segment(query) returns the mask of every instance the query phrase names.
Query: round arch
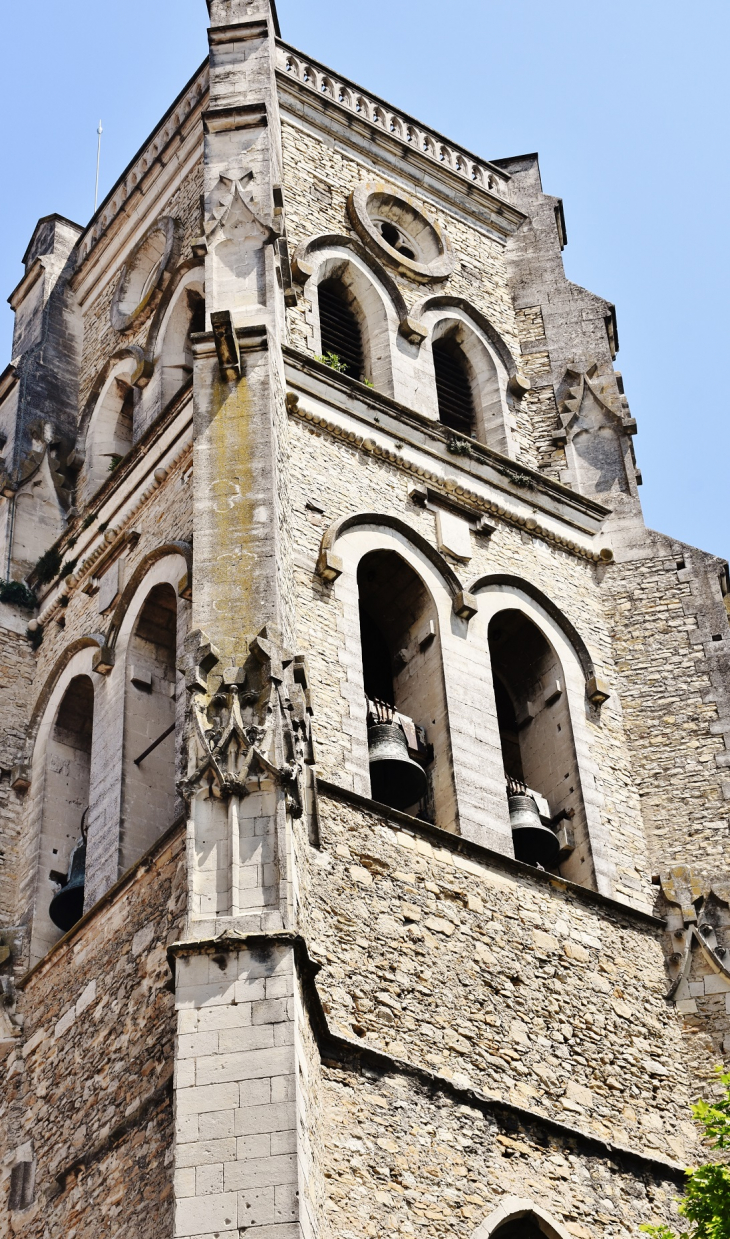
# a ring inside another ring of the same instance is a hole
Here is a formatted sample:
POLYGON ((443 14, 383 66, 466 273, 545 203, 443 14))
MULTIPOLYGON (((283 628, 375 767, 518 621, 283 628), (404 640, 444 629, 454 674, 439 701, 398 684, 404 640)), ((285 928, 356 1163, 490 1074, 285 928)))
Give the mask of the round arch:
POLYGON ((475 594, 483 590, 501 590, 521 592, 538 605, 555 623, 573 648, 583 670, 587 682, 596 675, 594 663, 582 637, 560 609, 546 594, 531 582, 523 578, 507 574, 490 574, 479 577, 469 585, 468 592, 475 594))
POLYGON ((186 576, 188 585, 192 580, 192 545, 181 541, 166 543, 149 552, 137 566, 126 585, 116 606, 109 624, 106 645, 110 651, 115 651, 120 640, 131 631, 148 592, 158 583, 171 583, 179 596, 182 578, 186 576), (142 597, 140 592, 150 578, 149 587, 144 589, 142 597), (156 570, 155 565, 160 565, 156 570))
POLYGON ((457 295, 441 294, 423 298, 412 308, 411 317, 423 322, 425 316, 436 313, 443 317, 448 316, 448 310, 456 311, 470 321, 472 326, 484 335, 496 352, 510 377, 518 373, 518 366, 509 347, 501 334, 484 314, 465 298, 457 295))
POLYGON ((145 351, 146 365, 146 385, 140 404, 140 431, 146 427, 157 413, 165 408, 192 378, 193 361, 190 340, 190 331, 197 305, 205 306, 204 266, 199 259, 192 259, 179 267, 165 293, 152 322, 145 351))
POLYGON ((100 386, 93 407, 87 404, 82 421, 81 437, 77 441, 79 453, 83 455, 81 475, 82 487, 87 500, 107 481, 110 471, 131 449, 134 437, 135 397, 135 377, 140 369, 141 351, 136 349, 125 350, 107 370, 106 377, 100 386))
POLYGON ((328 553, 333 551, 335 544, 347 533, 360 528, 378 529, 394 532, 411 545, 413 549, 426 559, 439 575, 452 599, 463 590, 457 575, 441 553, 434 548, 423 536, 398 517, 388 514, 362 512, 342 517, 329 526, 323 535, 318 562, 319 575, 326 575, 326 566, 328 562, 328 553))
MULTIPOLYGON (((532 624, 555 656, 551 684, 546 683, 534 701, 535 711, 526 735, 536 729, 534 741, 548 728, 550 711, 560 713, 563 739, 572 737, 572 771, 577 781, 570 780, 575 793, 571 806, 575 811, 571 824, 575 847, 561 863, 561 873, 571 881, 591 886, 607 896, 613 896, 615 875, 611 844, 603 818, 605 805, 604 796, 594 777, 593 737, 587 722, 592 708, 587 693, 587 681, 593 677, 593 663, 585 643, 557 606, 532 584, 514 576, 497 574, 476 579, 470 587, 479 601, 479 609, 471 624, 470 636, 480 645, 490 649, 490 625, 501 612, 511 612, 532 624)), ((550 800, 550 790, 534 787, 550 800)))
MULTIPOLYGON (((318 288, 325 280, 336 279, 340 283, 358 322, 362 338, 364 377, 371 381, 375 389, 391 397, 395 396, 392 344, 397 335, 399 321, 398 312, 393 300, 390 280, 382 273, 373 269, 373 264, 357 252, 349 242, 323 246, 309 252, 309 262, 305 265, 312 270, 305 283, 305 296, 313 306, 314 348, 316 353, 322 352, 319 310, 318 288)), ((300 263, 298 270, 303 271, 304 267, 300 263)))
POLYGON ((101 396, 115 370, 119 369, 133 377, 136 371, 142 368, 144 361, 144 354, 142 349, 134 344, 118 350, 112 355, 100 370, 96 376, 80 417, 77 435, 77 451, 83 453, 89 424, 101 396))
POLYGON ((193 257, 177 267, 169 284, 166 289, 153 317, 148 334, 145 349, 145 357, 148 362, 155 362, 171 316, 174 311, 175 304, 189 285, 198 284, 203 288, 205 270, 203 260, 193 257))
POLYGON ((22 864, 20 888, 28 892, 28 906, 22 910, 24 918, 32 921, 31 944, 31 965, 41 958, 62 934, 50 921, 48 909, 54 889, 51 871, 64 872, 70 856, 64 854, 61 840, 48 834, 48 810, 56 805, 58 789, 49 784, 48 751, 53 739, 56 720, 67 693, 75 681, 86 680, 90 684, 96 713, 96 694, 98 677, 94 677, 92 663, 98 644, 97 638, 81 638, 66 650, 56 664, 34 708, 29 737, 29 799, 26 810, 25 839, 26 843, 22 864))
POLYGON ((106 640, 101 632, 82 636, 69 644, 58 657, 44 683, 32 708, 24 751, 25 764, 32 758, 40 725, 52 696, 56 693, 59 681, 63 676, 67 668, 83 650, 89 650, 88 663, 89 670, 92 670, 92 661, 95 653, 103 648, 106 640))
POLYGON ((510 1222, 529 1217, 534 1219, 540 1231, 549 1239, 573 1239, 566 1226, 541 1206, 526 1198, 509 1196, 484 1220, 473 1234, 471 1239, 490 1239, 504 1226, 510 1222))
POLYGON ((322 252, 334 249, 348 251, 359 259, 385 291, 392 302, 399 321, 403 321, 408 315, 406 303, 396 283, 383 266, 362 246, 347 234, 322 234, 302 242, 297 248, 292 261, 293 273, 300 282, 305 283, 314 276, 322 260, 322 252))

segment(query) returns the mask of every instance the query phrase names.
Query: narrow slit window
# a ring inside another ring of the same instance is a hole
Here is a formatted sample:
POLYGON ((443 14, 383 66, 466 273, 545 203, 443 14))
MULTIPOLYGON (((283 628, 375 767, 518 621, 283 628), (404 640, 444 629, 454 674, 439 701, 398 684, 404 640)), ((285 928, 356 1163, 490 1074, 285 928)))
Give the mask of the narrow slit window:
POLYGON ((336 280, 329 280, 321 283, 318 290, 321 339, 321 351, 323 356, 334 354, 344 366, 344 371, 348 376, 360 380, 363 374, 363 350, 361 330, 355 314, 346 299, 345 291, 340 282, 336 280))
POLYGON ((441 339, 434 342, 433 351, 436 385, 440 420, 446 426, 468 436, 473 434, 475 422, 475 411, 471 385, 463 352, 455 340, 441 339))

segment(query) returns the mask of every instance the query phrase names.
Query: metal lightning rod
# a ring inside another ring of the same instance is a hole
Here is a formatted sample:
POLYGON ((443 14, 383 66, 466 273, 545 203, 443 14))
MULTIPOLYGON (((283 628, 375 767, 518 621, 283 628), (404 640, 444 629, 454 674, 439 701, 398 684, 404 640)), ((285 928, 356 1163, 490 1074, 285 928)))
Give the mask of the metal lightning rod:
POLYGON ((94 214, 96 213, 98 202, 99 174, 100 166, 100 160, 101 138, 103 130, 101 121, 100 119, 97 131, 98 136, 96 170, 95 192, 94 205, 94 214))

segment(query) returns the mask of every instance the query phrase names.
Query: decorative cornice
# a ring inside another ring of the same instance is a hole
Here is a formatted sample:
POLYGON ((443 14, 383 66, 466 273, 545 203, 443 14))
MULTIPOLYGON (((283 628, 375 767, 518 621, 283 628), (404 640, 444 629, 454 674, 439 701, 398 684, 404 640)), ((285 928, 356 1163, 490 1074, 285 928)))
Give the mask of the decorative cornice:
POLYGON ((495 165, 477 156, 424 126, 406 114, 395 110, 386 102, 342 78, 288 45, 277 42, 277 75, 282 86, 297 94, 317 99, 319 108, 340 115, 344 127, 352 134, 359 124, 373 136, 392 141, 401 159, 412 159, 433 172, 437 171, 453 179, 465 195, 478 193, 482 205, 488 208, 491 226, 505 237, 513 234, 526 218, 523 212, 509 202, 509 175, 495 165))
POLYGON ((347 1070, 357 1070, 361 1064, 375 1068, 378 1074, 388 1073, 408 1078, 434 1092, 451 1097, 458 1104, 479 1110, 500 1122, 514 1125, 515 1119, 524 1129, 537 1128, 549 1132, 566 1143, 577 1144, 599 1156, 621 1163, 635 1166, 675 1183, 685 1183, 685 1170, 680 1165, 610 1141, 555 1118, 487 1094, 472 1086, 458 1084, 444 1075, 366 1043, 331 1030, 315 981, 323 966, 311 956, 306 938, 296 931, 243 934, 224 931, 218 937, 175 942, 167 950, 168 963, 174 976, 174 961, 179 958, 251 949, 257 952, 266 947, 287 946, 292 950, 302 986, 305 1009, 323 1061, 347 1070))
MULTIPOLYGON (((522 513, 500 501, 478 493, 468 485, 469 476, 462 464, 464 457, 456 452, 452 467, 464 469, 464 482, 431 470, 404 457, 402 453, 379 442, 374 433, 391 435, 380 425, 373 434, 352 430, 317 411, 303 406, 298 395, 291 391, 287 398, 287 408, 290 415, 365 453, 385 460, 439 491, 447 499, 458 499, 461 506, 471 509, 475 517, 490 514, 556 547, 593 563, 610 562, 613 557, 608 549, 595 550, 592 546, 564 536, 538 521, 536 517, 522 513)), ((543 491, 556 494, 556 500, 573 504, 579 499, 594 518, 605 519, 609 510, 577 496, 560 485, 489 449, 464 440, 478 460, 482 457, 503 476, 506 482, 526 491, 525 502, 530 492, 543 491)), ((435 446, 448 447, 448 442, 433 423, 383 396, 374 394, 357 382, 339 374, 335 375, 330 369, 290 348, 284 347, 285 362, 292 362, 337 386, 352 390, 364 399, 383 404, 397 416, 405 415, 422 432, 433 436, 435 446)))
POLYGON ((7 299, 8 303, 13 311, 17 311, 30 290, 45 272, 45 266, 40 256, 35 258, 25 275, 11 293, 7 299))

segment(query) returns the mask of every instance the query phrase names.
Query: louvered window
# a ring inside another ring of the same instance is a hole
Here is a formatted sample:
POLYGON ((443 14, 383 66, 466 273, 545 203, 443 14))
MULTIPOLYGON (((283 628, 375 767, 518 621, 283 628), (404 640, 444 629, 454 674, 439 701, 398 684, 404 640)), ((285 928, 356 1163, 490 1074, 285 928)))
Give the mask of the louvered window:
POLYGON ((322 355, 335 354, 346 367, 345 373, 359 381, 363 376, 363 352, 361 331, 356 317, 346 300, 344 290, 338 280, 329 280, 319 285, 318 292, 322 355))
POLYGON ((445 425, 466 435, 471 435, 474 429, 475 415, 473 396, 464 358, 461 350, 454 340, 442 339, 435 342, 433 346, 433 352, 440 421, 445 425))

